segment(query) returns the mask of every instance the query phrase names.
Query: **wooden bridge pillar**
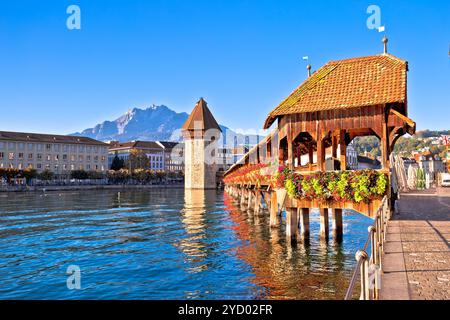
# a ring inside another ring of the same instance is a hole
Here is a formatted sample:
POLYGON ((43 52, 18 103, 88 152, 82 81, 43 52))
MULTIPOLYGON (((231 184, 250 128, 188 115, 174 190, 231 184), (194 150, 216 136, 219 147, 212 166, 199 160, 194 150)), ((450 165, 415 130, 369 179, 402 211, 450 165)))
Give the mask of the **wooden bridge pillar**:
POLYGON ((328 240, 329 238, 329 221, 328 208, 320 208, 320 238, 324 240, 328 240))
POLYGON ((254 211, 255 215, 259 215, 261 206, 261 192, 258 190, 253 191, 255 192, 254 211))
POLYGON ((332 218, 333 236, 336 242, 342 242, 343 238, 343 224, 342 213, 342 209, 332 209, 332 218))
POLYGON ((294 243, 297 239, 298 224, 297 219, 297 208, 286 208, 286 236, 291 239, 294 243))
POLYGON ((277 197, 277 193, 274 191, 273 190, 270 194, 270 227, 274 228, 279 227, 280 223, 279 215, 279 211, 277 197))
POLYGON ((240 191, 240 202, 241 208, 244 207, 246 198, 246 194, 247 190, 243 188, 241 188, 240 191))
POLYGON ((252 206, 253 196, 253 191, 249 189, 248 192, 248 197, 247 210, 250 210, 252 206))
POLYGON ((298 208, 299 223, 300 233, 302 240, 306 242, 307 241, 309 240, 310 232, 310 228, 309 219, 310 209, 308 208, 298 208))

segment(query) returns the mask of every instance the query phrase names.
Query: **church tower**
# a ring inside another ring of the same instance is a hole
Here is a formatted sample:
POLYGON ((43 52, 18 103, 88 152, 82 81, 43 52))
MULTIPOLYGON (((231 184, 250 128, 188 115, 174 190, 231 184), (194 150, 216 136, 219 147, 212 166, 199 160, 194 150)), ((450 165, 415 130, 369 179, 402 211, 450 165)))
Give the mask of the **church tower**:
POLYGON ((182 128, 185 145, 184 151, 185 157, 185 189, 216 189, 217 160, 217 142, 220 137, 221 130, 208 107, 206 101, 201 97, 182 128))

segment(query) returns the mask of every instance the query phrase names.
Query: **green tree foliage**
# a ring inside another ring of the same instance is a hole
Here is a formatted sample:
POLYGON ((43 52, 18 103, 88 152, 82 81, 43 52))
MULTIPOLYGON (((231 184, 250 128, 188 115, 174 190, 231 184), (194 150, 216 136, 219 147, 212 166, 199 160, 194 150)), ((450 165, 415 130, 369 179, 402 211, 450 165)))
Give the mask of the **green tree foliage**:
POLYGON ((77 170, 73 170, 70 175, 71 177, 71 179, 83 180, 92 179, 100 179, 104 178, 104 175, 100 172, 93 171, 77 170))
POLYGON ((54 176, 54 173, 51 171, 47 169, 43 170, 38 176, 39 179, 44 181, 48 181, 53 180, 54 176))
POLYGON ((367 152, 370 153, 375 159, 377 156, 381 156, 380 141, 376 136, 367 136, 363 137, 356 137, 354 140, 354 144, 356 151, 358 155, 364 155, 366 151, 367 152))
POLYGON ((131 149, 128 159, 125 164, 125 167, 132 172, 138 169, 149 169, 150 165, 150 161, 144 151, 135 149, 131 149))
POLYGON ((27 182, 31 181, 31 180, 36 178, 38 175, 36 170, 30 167, 23 170, 23 176, 27 181, 27 182))
MULTIPOLYGON (((404 136, 399 138, 396 143, 394 149, 394 154, 399 154, 407 157, 411 157, 413 152, 424 148, 428 148, 432 154, 438 154, 441 158, 445 158, 445 147, 440 145, 433 145, 431 140, 425 140, 426 138, 439 137, 442 135, 450 135, 450 130, 438 131, 425 130, 417 132, 414 136, 404 136)), ((356 150, 359 155, 363 155, 365 152, 369 152, 373 157, 381 156, 380 141, 376 136, 368 136, 366 137, 356 137, 354 140, 354 145, 356 150)))
POLYGON ((111 168, 109 169, 116 171, 117 171, 121 169, 125 168, 125 163, 124 159, 118 157, 118 155, 116 154, 112 161, 111 168))
POLYGON ((87 172, 83 170, 73 170, 70 175, 72 179, 83 180, 88 179, 89 177, 88 172, 87 172))

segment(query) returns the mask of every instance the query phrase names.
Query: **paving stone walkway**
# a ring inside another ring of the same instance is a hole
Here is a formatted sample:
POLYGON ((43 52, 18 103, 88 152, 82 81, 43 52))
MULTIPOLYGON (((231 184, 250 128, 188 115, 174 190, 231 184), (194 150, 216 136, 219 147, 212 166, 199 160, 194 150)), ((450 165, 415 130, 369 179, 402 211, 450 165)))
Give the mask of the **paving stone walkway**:
POLYGON ((389 223, 383 260, 383 271, 380 298, 392 300, 403 299, 450 300, 450 188, 442 188, 435 190, 402 194, 399 203, 399 214, 395 215, 389 223))

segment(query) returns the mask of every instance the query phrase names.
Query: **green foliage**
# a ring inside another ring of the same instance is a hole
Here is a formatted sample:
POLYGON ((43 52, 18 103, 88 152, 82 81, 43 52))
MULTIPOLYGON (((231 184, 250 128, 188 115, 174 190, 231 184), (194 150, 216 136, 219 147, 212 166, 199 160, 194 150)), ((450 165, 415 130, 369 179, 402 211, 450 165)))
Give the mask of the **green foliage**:
POLYGON ((124 159, 118 157, 118 155, 116 154, 112 161, 111 166, 111 170, 117 171, 121 169, 125 168, 125 163, 124 159))
POLYGON ((8 181, 12 179, 17 178, 23 177, 23 171, 15 168, 0 168, 0 177, 3 178, 8 181))
POLYGON ((367 152, 369 152, 375 159, 377 156, 381 156, 380 141, 376 136, 365 136, 363 137, 357 137, 353 140, 355 149, 358 155, 364 155, 366 151, 367 152))
POLYGON ((313 200, 327 200, 332 199, 335 201, 352 201, 357 203, 362 202, 368 203, 372 200, 381 198, 386 194, 389 183, 388 178, 386 174, 375 170, 362 170, 360 171, 349 171, 327 172, 306 176, 292 173, 288 173, 289 178, 285 180, 285 188, 288 195, 292 198, 301 198, 313 200))
POLYGON ((138 182, 144 184, 152 182, 161 182, 167 177, 175 178, 176 177, 183 177, 182 172, 175 173, 169 174, 165 172, 142 169, 137 169, 131 172, 127 169, 121 169, 117 171, 111 170, 107 172, 107 176, 108 180, 112 183, 118 184, 127 183, 133 181, 138 182))
POLYGON ((88 179, 89 177, 88 173, 86 171, 82 170, 75 170, 71 171, 70 175, 72 179, 83 180, 88 179))
POLYGON ((435 130, 428 130, 429 129, 425 130, 419 131, 414 135, 418 138, 425 138, 434 137, 438 137, 442 135, 450 135, 450 130, 443 130, 439 131, 435 130))
MULTIPOLYGON (((445 157, 445 146, 432 145, 432 141, 425 141, 426 138, 439 137, 442 135, 450 135, 450 130, 436 131, 425 130, 417 132, 414 136, 408 136, 400 137, 397 141, 394 148, 394 153, 409 157, 412 156, 412 152, 424 148, 428 148, 432 154, 438 154, 442 157, 445 157)), ((354 140, 354 144, 356 151, 359 155, 363 155, 367 150, 372 156, 376 157, 381 155, 380 143, 378 138, 374 136, 368 136, 364 137, 356 137, 354 140)))
POLYGON ((48 181, 53 180, 54 176, 54 173, 48 169, 43 170, 38 176, 39 179, 44 181, 48 181))
POLYGON ((38 175, 36 170, 30 167, 31 168, 25 168, 27 169, 23 170, 23 177, 26 178, 27 181, 29 181, 36 178, 38 175))
POLYGON ((417 189, 425 189, 425 173, 423 169, 421 168, 420 167, 417 171, 417 189))
POLYGON ((143 169, 148 169, 150 166, 150 161, 145 152, 141 150, 133 149, 130 153, 128 159, 125 164, 125 167, 133 172, 134 170, 143 169))
POLYGON ((297 195, 296 187, 292 179, 288 178, 285 182, 285 188, 287 192, 287 193, 291 198, 295 198, 297 195))
POLYGON ((104 178, 104 174, 100 173, 102 172, 90 171, 78 170, 74 170, 70 172, 71 179, 83 180, 90 179, 100 179, 104 178))

